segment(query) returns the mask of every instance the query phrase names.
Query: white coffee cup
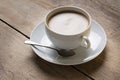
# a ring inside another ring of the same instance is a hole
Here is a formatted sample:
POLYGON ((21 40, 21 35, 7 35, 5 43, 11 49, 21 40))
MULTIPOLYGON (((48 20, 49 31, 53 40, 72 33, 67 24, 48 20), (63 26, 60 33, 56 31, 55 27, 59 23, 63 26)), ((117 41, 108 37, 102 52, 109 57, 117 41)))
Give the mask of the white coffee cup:
POLYGON ((48 13, 45 19, 45 30, 47 34, 48 37, 53 44, 57 47, 61 49, 65 49, 69 50, 70 49, 74 49, 80 46, 88 48, 90 47, 90 42, 88 38, 90 32, 91 26, 91 17, 88 12, 87 12, 83 9, 73 6, 69 6, 71 7, 59 7, 54 9, 48 13), (54 16, 59 13, 62 13, 64 11, 69 11, 76 12, 82 14, 87 17, 89 23, 87 27, 84 31, 80 32, 81 33, 70 35, 72 34, 68 35, 60 34, 50 29, 48 24, 50 19, 54 16))

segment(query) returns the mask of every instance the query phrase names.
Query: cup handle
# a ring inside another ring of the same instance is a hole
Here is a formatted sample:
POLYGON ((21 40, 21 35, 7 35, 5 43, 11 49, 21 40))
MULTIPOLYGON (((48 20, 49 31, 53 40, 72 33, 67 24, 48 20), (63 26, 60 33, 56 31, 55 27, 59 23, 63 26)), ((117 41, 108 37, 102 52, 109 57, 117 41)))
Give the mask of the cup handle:
POLYGON ((89 37, 83 36, 82 35, 82 40, 81 45, 82 47, 89 48, 91 44, 89 39, 87 38, 89 37))

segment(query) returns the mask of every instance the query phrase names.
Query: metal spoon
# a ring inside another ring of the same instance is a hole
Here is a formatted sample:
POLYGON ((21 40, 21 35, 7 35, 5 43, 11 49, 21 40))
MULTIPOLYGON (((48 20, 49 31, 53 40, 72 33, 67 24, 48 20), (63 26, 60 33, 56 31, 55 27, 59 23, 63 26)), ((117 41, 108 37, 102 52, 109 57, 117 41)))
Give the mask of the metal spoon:
POLYGON ((47 48, 52 49, 56 51, 57 51, 57 52, 60 56, 67 57, 72 56, 76 53, 72 50, 71 50, 59 49, 61 50, 51 47, 42 45, 38 43, 34 42, 30 40, 27 40, 24 42, 25 44, 34 45, 47 48))

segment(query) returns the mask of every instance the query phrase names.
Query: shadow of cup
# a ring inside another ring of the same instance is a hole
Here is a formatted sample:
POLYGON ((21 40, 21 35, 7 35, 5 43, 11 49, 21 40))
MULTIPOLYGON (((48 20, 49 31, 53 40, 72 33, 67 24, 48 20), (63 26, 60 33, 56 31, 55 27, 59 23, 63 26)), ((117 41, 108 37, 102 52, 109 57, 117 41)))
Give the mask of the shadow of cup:
POLYGON ((107 50, 107 45, 105 48, 101 53, 101 54, 94 59, 86 63, 84 63, 79 65, 73 66, 84 72, 88 74, 90 74, 100 69, 100 68, 104 63, 106 58, 107 50))

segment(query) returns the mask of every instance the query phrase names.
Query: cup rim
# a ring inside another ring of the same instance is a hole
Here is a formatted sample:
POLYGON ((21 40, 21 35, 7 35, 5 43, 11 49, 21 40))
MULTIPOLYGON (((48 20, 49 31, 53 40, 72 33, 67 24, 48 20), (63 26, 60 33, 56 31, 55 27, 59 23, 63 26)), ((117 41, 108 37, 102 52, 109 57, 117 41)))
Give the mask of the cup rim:
POLYGON ((45 27, 52 32, 58 35, 65 36, 73 36, 81 34, 85 32, 90 28, 91 24, 91 20, 92 20, 90 15, 87 11, 82 8, 75 6, 61 6, 59 7, 52 9, 54 10, 49 11, 47 15, 45 17, 45 27), (49 27, 47 23, 47 19, 49 15, 49 14, 58 9, 62 9, 60 8, 75 8, 80 10, 86 13, 88 17, 87 17, 89 20, 88 29, 87 27, 84 31, 80 32, 81 33, 67 35, 58 33, 54 31, 49 28, 47 27, 49 27))

